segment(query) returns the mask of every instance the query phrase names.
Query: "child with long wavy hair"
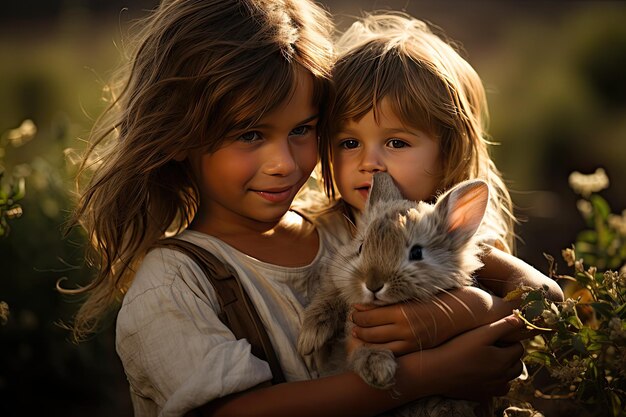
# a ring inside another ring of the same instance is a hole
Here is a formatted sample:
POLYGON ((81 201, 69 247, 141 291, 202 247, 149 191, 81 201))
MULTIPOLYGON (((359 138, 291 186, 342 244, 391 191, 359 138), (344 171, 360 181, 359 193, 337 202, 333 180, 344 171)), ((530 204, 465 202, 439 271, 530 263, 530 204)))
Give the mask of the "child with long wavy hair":
MULTIPOLYGON (((437 196, 463 180, 480 178, 489 184, 490 196, 487 211, 478 233, 484 249, 481 259, 484 265, 476 274, 481 287, 467 287, 440 294, 435 302, 427 303, 412 302, 377 308, 357 305, 350 319, 355 323, 353 343, 367 342, 392 350, 397 355, 438 345, 460 333, 509 315, 520 300, 504 300, 507 294, 520 286, 545 287, 549 298, 560 302, 564 296, 557 283, 513 255, 515 218, 509 192, 489 153, 486 93, 480 77, 446 37, 424 22, 403 13, 386 12, 369 14, 353 23, 336 43, 338 55, 332 74, 337 94, 330 111, 328 131, 321 135, 321 169, 327 194, 333 198, 338 190, 340 198, 325 214, 350 228, 357 223, 365 206, 374 172, 388 172, 404 196, 409 200, 434 202, 437 196)), ((529 337, 521 331, 517 338, 529 337)))
POLYGON ((317 223, 289 207, 318 161, 318 123, 322 129, 333 93, 329 77, 334 53, 331 42, 332 25, 327 14, 310 0, 166 0, 144 20, 123 81, 108 112, 98 122, 82 164, 83 175, 93 170, 77 204, 74 221, 85 229, 91 249, 90 258, 98 273, 86 287, 62 292, 88 295, 72 323, 77 341, 99 329, 104 316, 119 307, 116 326, 116 347, 129 382, 135 416, 225 415, 308 416, 372 416, 424 395, 442 394, 478 397, 502 391, 519 370, 522 346, 494 347, 492 341, 519 328, 519 323, 511 319, 480 328, 434 349, 403 355, 397 385, 400 397, 370 388, 352 372, 316 379, 316 368, 298 355, 295 346, 304 310, 322 258, 335 244, 332 224, 317 223), (267 386, 273 375, 267 362, 255 357, 246 338, 238 339, 221 320, 217 294, 201 268, 190 258, 175 250, 154 246, 168 235, 193 243, 209 252, 235 272, 266 329, 287 382, 267 386), (442 366, 451 368, 443 377, 439 374, 442 366))

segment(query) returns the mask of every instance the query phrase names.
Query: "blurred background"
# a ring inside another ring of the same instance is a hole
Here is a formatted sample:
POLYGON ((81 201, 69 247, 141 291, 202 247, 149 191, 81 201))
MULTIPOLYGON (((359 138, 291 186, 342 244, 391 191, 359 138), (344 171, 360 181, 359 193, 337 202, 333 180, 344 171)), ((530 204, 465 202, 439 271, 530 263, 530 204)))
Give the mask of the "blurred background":
MULTIPOLYGON (((64 155, 67 148, 81 148, 93 121, 103 109, 102 92, 105 81, 119 63, 128 24, 158 3, 145 0, 15 0, 3 3, 0 18, 0 165, 4 170, 3 182, 19 184, 16 178, 25 178, 25 196, 20 202, 23 213, 19 219, 9 219, 10 233, 0 239, 0 300, 7 303, 11 313, 3 326, 0 322, 0 416, 132 416, 124 373, 114 350, 112 322, 102 333, 79 345, 71 344, 68 332, 58 325, 70 318, 79 300, 59 294, 54 287, 58 279, 68 277, 66 287, 87 282, 91 274, 83 261, 83 237, 76 231, 65 237, 62 230, 72 204, 72 168, 64 155)), ((616 214, 626 208, 626 61, 626 2, 608 1, 367 1, 329 0, 323 2, 335 17, 340 31, 364 10, 384 9, 403 10, 439 26, 463 47, 465 57, 478 71, 487 87, 491 113, 491 135, 498 144, 492 154, 510 186, 520 219, 518 255, 546 273, 545 251, 560 258, 560 250, 571 245, 584 223, 576 207, 577 198, 567 185, 570 172, 592 173, 601 166, 610 178, 610 187, 602 192, 616 214)))

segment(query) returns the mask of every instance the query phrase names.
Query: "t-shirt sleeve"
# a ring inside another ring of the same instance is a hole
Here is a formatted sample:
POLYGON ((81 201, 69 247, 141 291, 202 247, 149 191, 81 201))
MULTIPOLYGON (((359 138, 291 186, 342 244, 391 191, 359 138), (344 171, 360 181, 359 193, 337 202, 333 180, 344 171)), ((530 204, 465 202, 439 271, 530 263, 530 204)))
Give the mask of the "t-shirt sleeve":
POLYGON ((272 378, 269 365, 252 354, 250 345, 246 339, 237 340, 229 329, 219 319, 216 312, 220 310, 213 289, 197 266, 182 254, 163 256, 163 251, 155 251, 150 253, 137 273, 133 287, 129 292, 118 315, 116 345, 132 390, 136 395, 152 399, 162 409, 160 416, 179 416, 214 399, 245 390, 272 378))

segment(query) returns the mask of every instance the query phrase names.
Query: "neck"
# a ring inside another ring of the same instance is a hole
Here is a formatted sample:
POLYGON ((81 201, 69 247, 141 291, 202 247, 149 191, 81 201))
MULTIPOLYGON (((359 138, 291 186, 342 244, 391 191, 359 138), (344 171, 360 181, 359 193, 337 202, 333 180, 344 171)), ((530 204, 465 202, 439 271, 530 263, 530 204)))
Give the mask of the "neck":
POLYGON ((190 225, 190 229, 214 236, 224 240, 231 236, 236 236, 240 237, 244 236, 248 237, 253 236, 260 237, 272 235, 281 224, 285 216, 277 220, 269 222, 261 222, 239 216, 236 222, 232 219, 228 219, 215 215, 202 215, 198 213, 190 225))
POLYGON ((310 264, 316 256, 318 249, 318 237, 314 226, 294 212, 288 211, 278 221, 265 223, 261 222, 230 222, 216 216, 209 219, 198 218, 190 225, 190 229, 208 234, 217 238, 242 252, 259 260, 277 265, 292 267, 298 267, 310 264))

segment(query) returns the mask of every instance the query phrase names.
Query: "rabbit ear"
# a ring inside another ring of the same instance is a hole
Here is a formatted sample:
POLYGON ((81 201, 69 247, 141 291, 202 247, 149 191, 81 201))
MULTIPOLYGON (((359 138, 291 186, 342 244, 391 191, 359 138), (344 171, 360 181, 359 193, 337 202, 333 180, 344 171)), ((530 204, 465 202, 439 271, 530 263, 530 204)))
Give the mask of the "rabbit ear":
POLYGON ((369 207, 381 201, 389 201, 402 200, 403 198, 401 193, 395 184, 391 176, 385 172, 378 172, 373 175, 372 183, 366 206, 369 207))
POLYGON ((436 209, 444 220, 445 231, 459 236, 462 241, 466 242, 475 234, 483 219, 487 206, 489 198, 489 188, 486 182, 479 180, 469 180, 460 183, 439 198, 436 204, 436 209))

